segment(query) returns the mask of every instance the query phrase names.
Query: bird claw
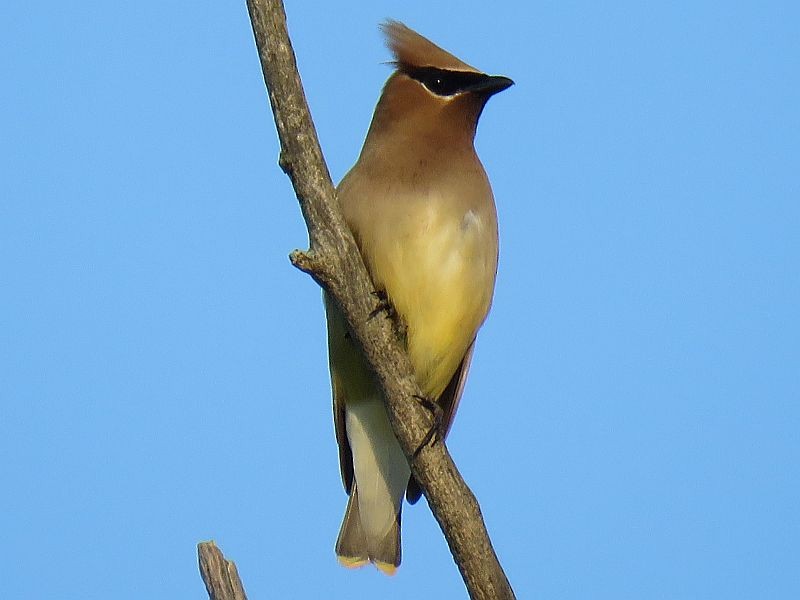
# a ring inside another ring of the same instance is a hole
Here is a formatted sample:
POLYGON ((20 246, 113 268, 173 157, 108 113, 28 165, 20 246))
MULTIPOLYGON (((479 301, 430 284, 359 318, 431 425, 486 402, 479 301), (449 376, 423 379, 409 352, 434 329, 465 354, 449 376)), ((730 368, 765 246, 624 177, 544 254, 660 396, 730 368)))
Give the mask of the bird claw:
POLYGON ((395 314, 394 308, 388 298, 387 293, 383 290, 377 290, 372 292, 372 295, 376 297, 378 301, 376 308, 371 311, 368 318, 371 319, 384 312, 388 318, 394 318, 395 314))
POLYGON ((441 439, 441 429, 443 417, 443 409, 435 402, 426 397, 414 394, 413 396, 419 403, 422 406, 430 412, 434 421, 422 441, 413 453, 413 458, 416 458, 423 448, 429 444, 433 446, 437 441, 441 439))

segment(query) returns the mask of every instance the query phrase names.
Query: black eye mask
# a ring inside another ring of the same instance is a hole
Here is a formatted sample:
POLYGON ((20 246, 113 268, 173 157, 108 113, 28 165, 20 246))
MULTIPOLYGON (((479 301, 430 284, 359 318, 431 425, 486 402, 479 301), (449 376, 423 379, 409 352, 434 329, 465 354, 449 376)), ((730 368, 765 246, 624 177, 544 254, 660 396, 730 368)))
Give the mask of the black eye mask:
POLYGON ((465 92, 481 89, 490 76, 482 73, 446 70, 433 67, 411 67, 403 70, 408 76, 423 84, 428 90, 437 95, 446 97, 465 92))

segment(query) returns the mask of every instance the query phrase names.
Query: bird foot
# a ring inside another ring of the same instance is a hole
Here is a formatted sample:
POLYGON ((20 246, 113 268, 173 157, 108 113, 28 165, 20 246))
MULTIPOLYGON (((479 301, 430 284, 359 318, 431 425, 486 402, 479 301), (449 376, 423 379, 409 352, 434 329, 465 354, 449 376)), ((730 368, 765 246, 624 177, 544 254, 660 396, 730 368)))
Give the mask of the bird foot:
POLYGON ((422 441, 413 453, 413 457, 416 458, 423 448, 429 444, 434 445, 441 437, 441 431, 443 416, 443 409, 435 402, 426 397, 415 394, 413 397, 418 401, 421 406, 430 412, 433 418, 433 422, 422 441))
POLYGON ((378 302, 377 306, 369 313, 369 319, 371 319, 382 313, 385 313, 387 317, 394 320, 396 316, 396 313, 391 303, 385 290, 377 290, 372 292, 372 295, 375 296, 378 302))

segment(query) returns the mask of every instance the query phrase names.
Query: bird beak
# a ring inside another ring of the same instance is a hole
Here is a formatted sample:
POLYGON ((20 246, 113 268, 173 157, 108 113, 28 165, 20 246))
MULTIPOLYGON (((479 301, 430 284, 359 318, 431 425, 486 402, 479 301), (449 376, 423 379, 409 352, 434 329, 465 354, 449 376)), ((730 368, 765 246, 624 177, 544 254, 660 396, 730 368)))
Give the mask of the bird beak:
POLYGON ((484 94, 488 97, 504 90, 513 85, 514 85, 514 81, 507 77, 503 76, 492 76, 486 75, 484 78, 466 88, 466 91, 475 93, 484 94))

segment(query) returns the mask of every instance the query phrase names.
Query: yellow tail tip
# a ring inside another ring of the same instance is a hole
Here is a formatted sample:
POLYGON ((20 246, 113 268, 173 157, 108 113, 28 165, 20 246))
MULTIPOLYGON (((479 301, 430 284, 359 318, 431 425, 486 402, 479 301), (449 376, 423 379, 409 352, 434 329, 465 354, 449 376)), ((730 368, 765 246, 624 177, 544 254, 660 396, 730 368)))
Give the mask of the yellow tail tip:
MULTIPOLYGON (((367 559, 359 557, 350 557, 337 555, 338 562, 344 567, 350 569, 354 569, 362 567, 371 562, 367 559)), ((372 561, 376 568, 384 574, 388 576, 392 576, 396 574, 398 567, 390 563, 379 561, 372 561)))
POLYGON ((349 557, 345 556, 337 555, 337 559, 341 565, 349 569, 353 569, 361 567, 365 565, 369 562, 367 559, 359 557, 349 557))
POLYGON ((397 566, 392 564, 379 561, 374 561, 374 565, 383 573, 386 575, 391 576, 395 575, 397 571, 397 566))

